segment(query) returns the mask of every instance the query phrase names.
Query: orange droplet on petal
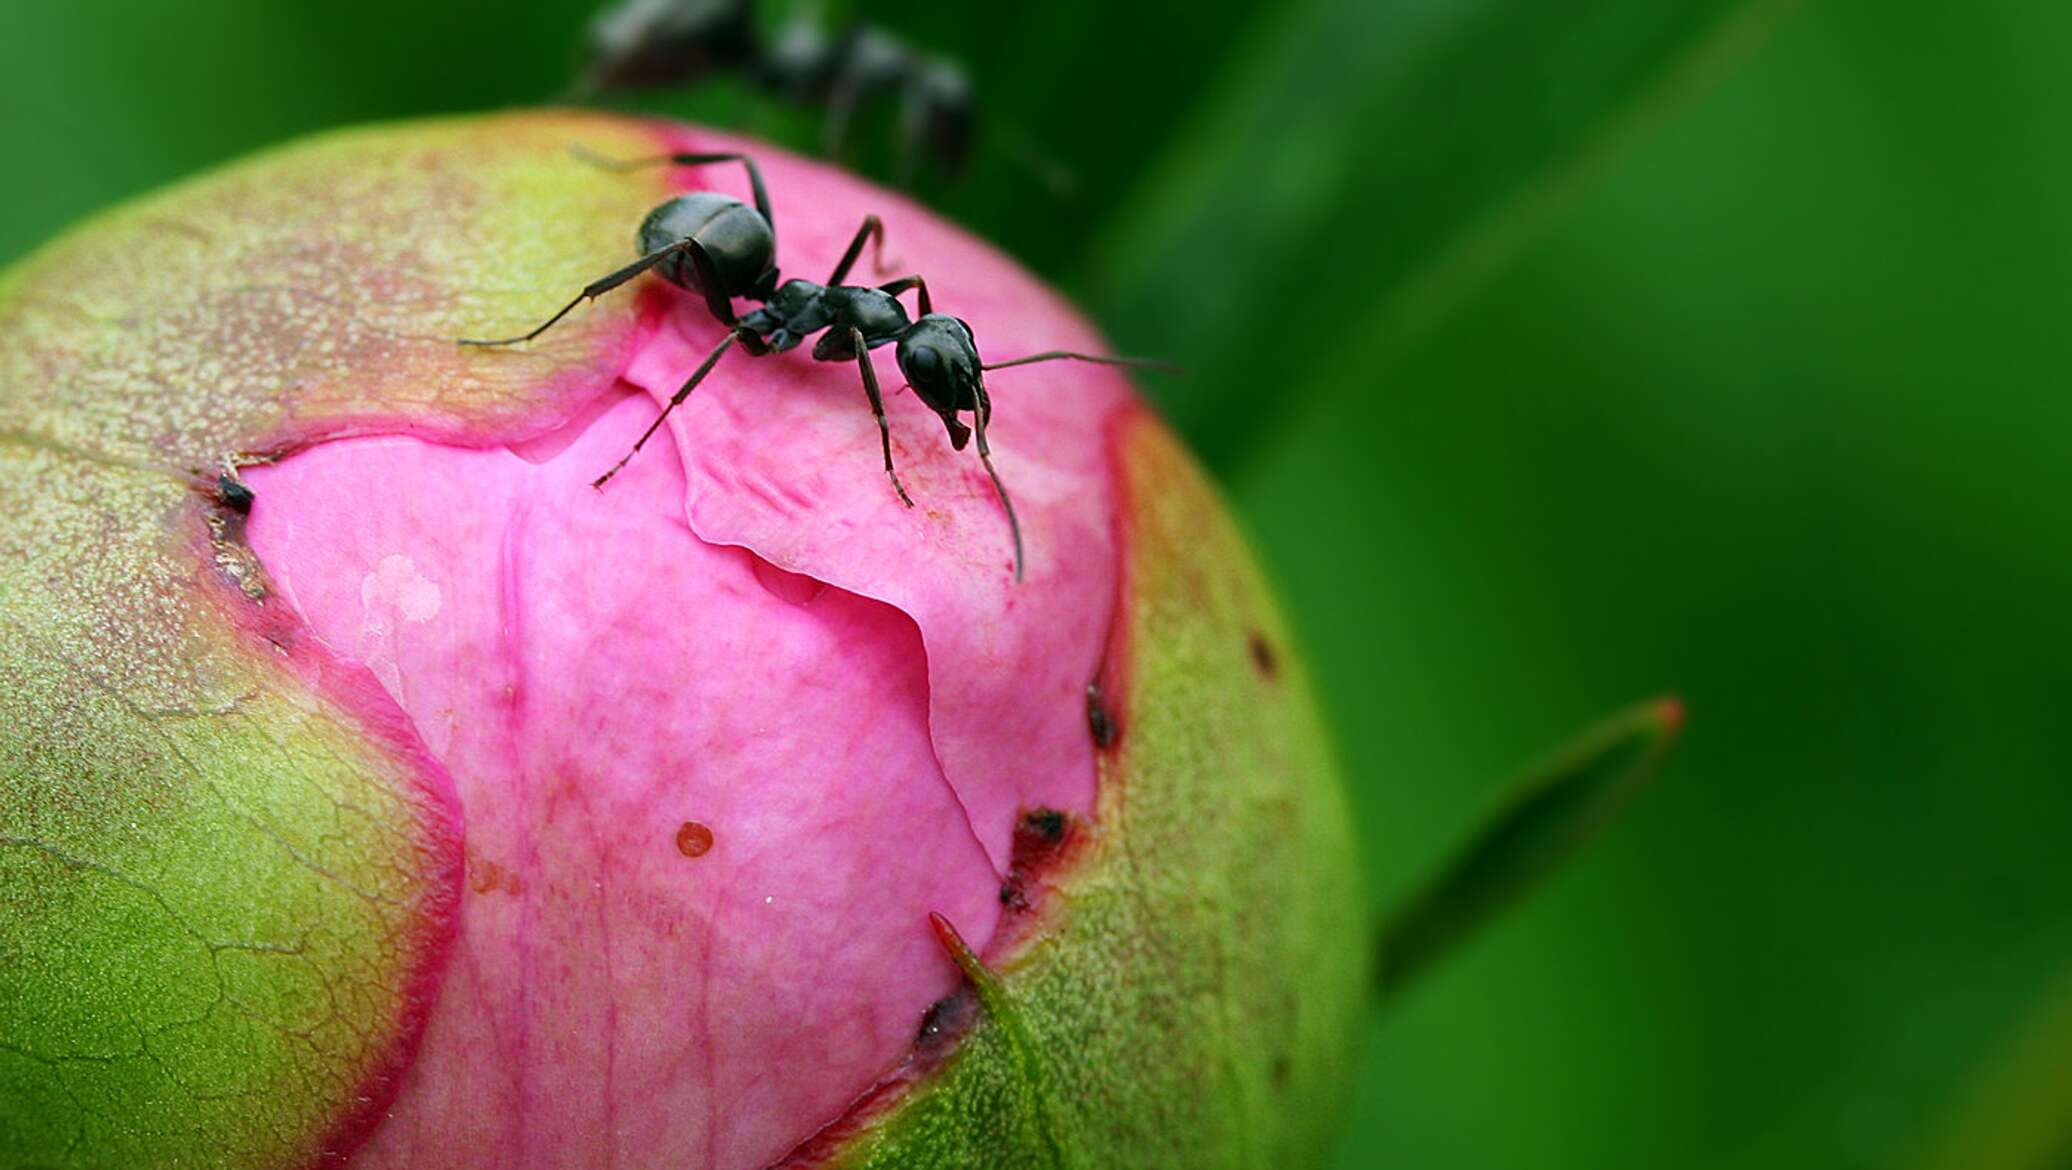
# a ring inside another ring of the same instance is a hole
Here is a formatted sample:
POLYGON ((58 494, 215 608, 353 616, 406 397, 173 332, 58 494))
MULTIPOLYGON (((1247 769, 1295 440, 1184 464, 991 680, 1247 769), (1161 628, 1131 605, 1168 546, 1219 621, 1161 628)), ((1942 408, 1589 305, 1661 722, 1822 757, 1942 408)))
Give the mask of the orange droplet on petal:
POLYGON ((714 844, 714 834, 708 826, 695 821, 686 821, 680 826, 675 836, 676 847, 685 857, 696 858, 708 853, 714 844))

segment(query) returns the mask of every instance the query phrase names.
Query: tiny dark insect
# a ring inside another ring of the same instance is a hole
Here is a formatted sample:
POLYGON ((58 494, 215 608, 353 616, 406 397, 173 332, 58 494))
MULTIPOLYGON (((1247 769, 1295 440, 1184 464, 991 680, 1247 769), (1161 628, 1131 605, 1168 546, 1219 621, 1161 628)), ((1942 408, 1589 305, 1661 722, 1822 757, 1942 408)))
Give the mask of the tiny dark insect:
POLYGON ((255 495, 251 489, 229 471, 218 475, 215 486, 217 498, 223 507, 240 516, 249 514, 255 501, 255 495))
POLYGON ((687 153, 624 161, 589 158, 594 164, 621 171, 663 164, 683 166, 738 162, 747 169, 754 206, 712 191, 694 191, 674 197, 651 211, 638 230, 638 260, 592 282, 555 314, 527 333, 502 339, 461 339, 463 346, 506 346, 536 339, 578 307, 652 269, 673 284, 701 295, 710 314, 729 329, 620 461, 592 482, 599 489, 623 468, 737 342, 751 357, 786 352, 818 332, 811 356, 820 362, 855 362, 881 436, 885 470, 901 502, 914 506, 895 469, 883 398, 868 351, 893 343, 899 368, 918 398, 942 419, 954 450, 962 450, 972 438, 1005 512, 1013 542, 1015 581, 1024 579, 1022 532, 1009 495, 993 462, 986 432, 993 406, 982 376, 984 371, 1057 360, 1171 369, 1166 363, 1055 350, 988 364, 982 361, 969 323, 935 311, 924 279, 913 274, 874 287, 843 284, 868 243, 877 264, 885 232, 878 216, 868 215, 826 281, 818 283, 796 278, 778 284, 775 225, 765 185, 753 160, 739 153, 687 153), (897 296, 914 290, 921 316, 911 320, 897 296), (759 302, 761 306, 738 318, 731 304, 737 298, 759 302), (974 418, 969 428, 958 417, 965 412, 974 418))
POLYGON ((959 174, 968 158, 975 130, 975 103, 969 77, 954 61, 920 51, 884 29, 855 20, 833 34, 821 25, 813 5, 801 5, 774 37, 766 40, 757 19, 755 0, 621 0, 598 13, 588 31, 585 68, 575 91, 580 95, 693 83, 707 76, 731 72, 779 100, 825 109, 824 151, 837 157, 855 113, 874 99, 896 94, 900 103, 899 131, 904 184, 923 156, 947 177, 959 174))

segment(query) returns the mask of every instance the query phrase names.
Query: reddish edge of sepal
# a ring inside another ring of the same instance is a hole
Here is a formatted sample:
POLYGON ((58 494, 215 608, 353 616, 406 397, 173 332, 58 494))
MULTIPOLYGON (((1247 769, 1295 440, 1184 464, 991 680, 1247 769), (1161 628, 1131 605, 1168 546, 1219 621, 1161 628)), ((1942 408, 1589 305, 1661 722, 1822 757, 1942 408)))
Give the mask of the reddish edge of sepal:
MULTIPOLYGON (((891 1074, 863 1094, 836 1118, 769 1166, 767 1170, 818 1170, 900 1105, 909 1091, 932 1076, 954 1053, 982 1012, 973 969, 985 979, 998 980, 945 917, 932 913, 929 926, 966 979, 958 989, 929 1008, 910 1053, 891 1074)), ((1076 871, 1093 850, 1099 827, 1086 818, 1047 808, 1024 809, 1017 819, 1009 868, 1000 892, 1004 912, 988 949, 996 958, 1015 954, 1042 937, 1061 910, 1058 897, 1064 876, 1076 871)), ((1121 782, 1110 766, 1128 735, 1130 666, 1129 571, 1134 509, 1127 498, 1118 498, 1114 519, 1119 556, 1110 629, 1087 692, 1088 733, 1094 740, 1100 785, 1121 782)), ((1129 483, 1125 441, 1132 427, 1157 424, 1156 416, 1146 407, 1135 405, 1116 411, 1106 426, 1106 455, 1117 484, 1129 483)))
MULTIPOLYGON (((343 1167, 382 1122, 418 1052, 456 941, 465 869, 463 814, 455 785, 442 764, 429 751, 411 721, 368 670, 336 656, 275 595, 263 576, 247 576, 247 562, 237 554, 242 547, 242 516, 230 517, 222 501, 204 494, 194 500, 196 542, 202 546, 202 595, 212 598, 231 629, 250 644, 254 657, 286 671, 331 709, 356 722, 376 746, 414 778, 420 847, 426 860, 424 904, 407 945, 419 960, 398 994, 397 1011, 386 1047, 347 1098, 350 1103, 318 1141, 311 1166, 319 1170, 343 1167)), ((251 558, 250 572, 260 572, 256 558, 251 558)))

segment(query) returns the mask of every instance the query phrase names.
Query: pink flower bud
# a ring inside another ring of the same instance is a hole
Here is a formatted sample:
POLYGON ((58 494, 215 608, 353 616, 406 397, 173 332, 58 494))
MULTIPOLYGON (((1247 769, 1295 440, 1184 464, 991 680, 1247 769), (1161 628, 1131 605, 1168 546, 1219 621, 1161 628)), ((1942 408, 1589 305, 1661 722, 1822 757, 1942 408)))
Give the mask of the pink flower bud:
POLYGON ((989 442, 1027 544, 1024 582, 995 485, 877 351, 894 457, 914 508, 894 494, 856 364, 732 350, 618 476, 593 490, 726 332, 697 296, 649 272, 521 347, 465 348, 452 339, 525 331, 590 281, 628 262, 645 211, 684 189, 749 197, 738 165, 609 172, 570 155, 748 150, 767 177, 784 275, 823 278, 869 213, 886 224, 882 267, 866 249, 852 283, 923 274, 936 308, 968 321, 985 360, 1107 347, 1078 315, 1011 261, 900 197, 761 145, 679 127, 575 116, 516 116, 352 132, 289 148, 110 214, 32 258, 0 284, 0 590, 0 1164, 415 1167, 1310 1165, 1342 1095, 1368 955, 1340 796, 1289 639, 1213 492, 1115 368, 1064 361, 992 371, 989 442))

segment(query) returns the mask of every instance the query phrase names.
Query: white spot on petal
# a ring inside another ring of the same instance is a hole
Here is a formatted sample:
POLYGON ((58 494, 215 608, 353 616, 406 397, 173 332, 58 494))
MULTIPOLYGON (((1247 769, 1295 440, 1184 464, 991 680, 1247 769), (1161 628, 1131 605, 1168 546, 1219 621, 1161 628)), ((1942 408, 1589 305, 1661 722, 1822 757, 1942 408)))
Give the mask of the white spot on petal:
POLYGON ((375 570, 363 579, 361 590, 362 600, 371 617, 377 608, 389 610, 406 622, 420 625, 437 616, 443 605, 442 591, 438 585, 420 573, 410 557, 400 554, 392 554, 382 560, 375 570))
POLYGON ((363 577, 360 593, 363 606, 362 623, 355 656, 374 673, 392 697, 400 704, 405 698, 397 658, 396 637, 401 624, 422 624, 435 618, 444 606, 441 587, 423 575, 410 557, 398 553, 385 557, 374 570, 363 577))

